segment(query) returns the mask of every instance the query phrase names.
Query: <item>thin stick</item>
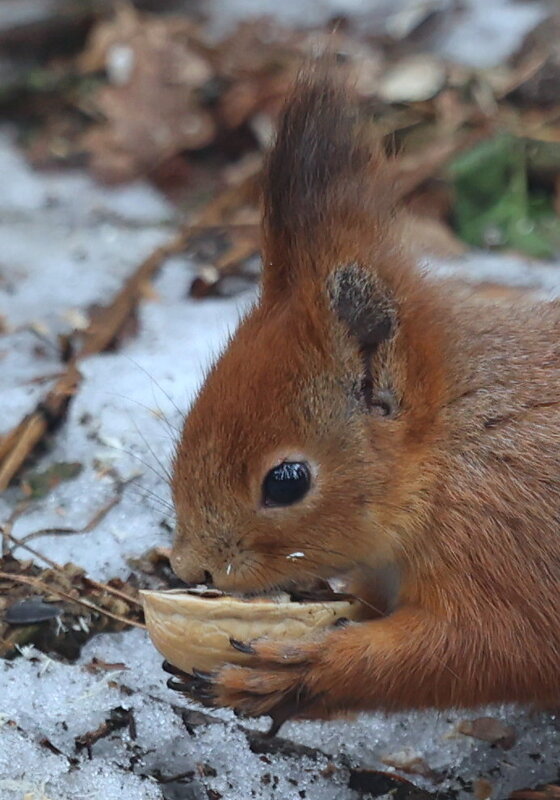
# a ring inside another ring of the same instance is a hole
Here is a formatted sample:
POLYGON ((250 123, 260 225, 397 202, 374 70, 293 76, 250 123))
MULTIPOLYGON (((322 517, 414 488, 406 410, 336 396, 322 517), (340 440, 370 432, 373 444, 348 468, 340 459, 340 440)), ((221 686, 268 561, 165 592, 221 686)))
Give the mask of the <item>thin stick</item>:
POLYGON ((169 242, 157 248, 149 257, 145 259, 116 295, 111 303, 100 310, 84 332, 81 347, 69 362, 64 372, 42 402, 13 429, 0 440, 0 492, 6 489, 25 461, 44 437, 52 425, 63 418, 70 402, 81 381, 79 363, 81 359, 105 351, 115 339, 142 298, 144 284, 154 276, 168 257, 184 250, 193 233, 200 227, 223 225, 226 217, 239 203, 239 197, 248 198, 255 192, 257 169, 239 184, 228 187, 205 207, 192 224, 185 227, 169 242))
POLYGON ((84 581, 96 588, 120 598, 129 603, 134 604, 140 608, 144 608, 142 602, 117 589, 106 584, 95 580, 84 575, 84 581))
POLYGON ((99 523, 118 503, 122 497, 123 489, 132 482, 135 478, 118 481, 116 488, 116 494, 103 506, 99 509, 85 526, 81 528, 71 528, 51 527, 37 530, 27 534, 18 540, 19 546, 24 546, 26 542, 40 537, 49 535, 64 536, 78 535, 91 532, 99 523))
MULTIPOLYGON (((36 557, 42 560, 53 569, 64 574, 64 570, 61 565, 30 546, 10 533, 6 533, 7 538, 11 540, 15 547, 21 547, 36 557)), ((135 604, 142 609, 143 605, 140 601, 117 589, 105 583, 99 582, 84 575, 83 580, 94 587, 120 598, 129 603, 135 604)))

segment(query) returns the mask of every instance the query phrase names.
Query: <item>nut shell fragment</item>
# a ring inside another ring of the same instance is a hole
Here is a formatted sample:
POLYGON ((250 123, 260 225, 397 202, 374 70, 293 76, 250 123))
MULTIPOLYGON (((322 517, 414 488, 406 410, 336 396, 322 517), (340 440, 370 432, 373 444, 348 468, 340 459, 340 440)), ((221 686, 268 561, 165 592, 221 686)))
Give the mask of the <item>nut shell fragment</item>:
POLYGON ((359 619, 361 609, 360 603, 352 598, 325 602, 304 602, 276 601, 262 598, 244 599, 230 596, 210 597, 175 591, 142 591, 142 595, 148 632, 156 648, 169 662, 185 672, 192 673, 193 668, 201 670, 212 670, 225 663, 245 664, 250 657, 231 647, 230 637, 245 642, 264 637, 277 641, 311 639, 319 630, 332 626, 341 618, 359 619))

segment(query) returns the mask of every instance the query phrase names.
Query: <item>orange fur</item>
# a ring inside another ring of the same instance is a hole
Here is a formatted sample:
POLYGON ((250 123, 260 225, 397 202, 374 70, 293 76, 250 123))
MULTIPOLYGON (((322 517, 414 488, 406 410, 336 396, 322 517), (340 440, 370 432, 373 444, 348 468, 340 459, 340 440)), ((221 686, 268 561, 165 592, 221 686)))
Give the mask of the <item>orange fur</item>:
POLYGON ((349 710, 466 706, 493 701, 517 701, 548 705, 558 702, 560 639, 560 399, 560 306, 556 303, 501 307, 465 299, 419 271, 403 249, 400 218, 391 201, 389 169, 369 140, 368 129, 335 79, 323 72, 302 78, 288 106, 266 171, 262 297, 244 320, 208 376, 187 418, 176 458, 173 485, 178 521, 172 561, 179 576, 199 580, 206 569, 224 590, 258 591, 348 572, 360 597, 383 608, 383 617, 335 630, 319 641, 306 644, 255 643, 254 663, 247 668, 225 667, 215 679, 215 700, 251 714, 326 716, 349 710), (284 458, 305 458, 316 471, 313 488, 301 502, 285 508, 264 508, 260 489, 266 472, 284 458), (389 413, 379 398, 390 397, 389 413), (296 550, 306 558, 285 558, 296 550))

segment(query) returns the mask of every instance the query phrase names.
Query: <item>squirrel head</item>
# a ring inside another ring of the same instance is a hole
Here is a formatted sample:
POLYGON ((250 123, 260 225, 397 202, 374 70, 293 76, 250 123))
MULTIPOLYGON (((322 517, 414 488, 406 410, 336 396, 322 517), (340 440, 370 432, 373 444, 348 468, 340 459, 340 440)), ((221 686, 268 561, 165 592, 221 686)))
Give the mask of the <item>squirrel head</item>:
POLYGON ((422 513, 426 475, 418 466, 437 437, 437 419, 445 392, 439 300, 433 288, 409 260, 401 246, 399 217, 393 199, 391 169, 347 90, 329 70, 319 68, 302 76, 286 106, 264 173, 263 272, 261 295, 211 370, 186 418, 174 465, 173 488, 178 527, 172 553, 173 568, 184 580, 200 580, 206 571, 221 589, 249 592, 299 585, 359 568, 376 567, 395 558, 406 545, 407 532, 422 513))

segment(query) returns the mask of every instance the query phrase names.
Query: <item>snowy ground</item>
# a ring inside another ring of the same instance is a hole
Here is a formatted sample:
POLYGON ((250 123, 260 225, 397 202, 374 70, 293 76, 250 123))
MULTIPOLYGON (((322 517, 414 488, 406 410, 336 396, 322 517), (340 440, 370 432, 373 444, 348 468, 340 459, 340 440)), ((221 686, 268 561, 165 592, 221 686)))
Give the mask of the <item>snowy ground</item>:
MULTIPOLYGON (((287 739, 335 755, 335 768, 325 770, 327 760, 259 754, 240 723, 228 712, 213 712, 211 723, 193 714, 195 708, 166 689, 159 657, 140 630, 96 637, 84 648, 79 664, 63 664, 40 657, 0 663, 0 800, 180 800, 267 798, 321 800, 350 800, 359 796, 349 788, 345 764, 388 770, 382 759, 420 757, 443 778, 437 785, 457 790, 482 778, 490 782, 491 798, 505 798, 512 788, 556 778, 560 734, 553 716, 535 716, 512 709, 493 709, 491 714, 514 726, 518 742, 508 751, 456 733, 457 720, 474 714, 364 716, 353 722, 291 723, 282 732, 287 739), (133 712, 136 730, 123 729, 93 745, 92 758, 75 748, 75 738, 98 727, 118 707, 133 712), (126 666, 107 673, 86 670, 93 657, 126 666), (46 737, 57 750, 50 750, 40 743, 46 737), (158 783, 153 776, 166 777, 185 776, 158 783)), ((38 501, 15 523, 15 537, 59 525, 80 529, 116 494, 118 481, 137 475, 118 503, 90 533, 71 536, 44 536, 33 545, 57 562, 75 561, 98 579, 128 575, 127 559, 158 545, 169 546, 172 514, 165 476, 178 427, 207 364, 254 295, 252 291, 234 299, 193 301, 186 297, 193 268, 184 258, 173 258, 166 264, 155 284, 156 294, 142 302, 138 330, 117 352, 90 358, 83 366, 84 379, 65 423, 39 467, 63 461, 82 463, 83 472, 38 501)), ((111 191, 97 187, 83 174, 37 175, 24 164, 7 130, 0 133, 0 315, 7 332, 0 337, 0 434, 9 430, 46 391, 60 367, 54 344, 58 335, 84 323, 90 304, 106 302, 145 256, 170 237, 177 224, 173 212, 150 187, 139 185, 111 191)), ((459 262, 438 265, 441 271, 560 293, 560 265, 536 266, 515 258, 470 254, 459 262)), ((513 39, 540 14, 540 3, 516 3, 507 13, 513 39)), ((472 25, 491 24, 490 4, 469 2, 472 25)), ((8 517, 15 496, 8 490, 0 500, 0 521, 8 517)), ((228 5, 233 15, 252 4, 238 0, 228 5)), ((301 14, 313 4, 300 2, 301 14)), ((491 8, 506 7, 502 0, 491 8)))
MULTIPOLYGON (((84 648, 81 665, 93 658, 126 664, 126 671, 92 674, 81 666, 22 659, 0 665, 0 797, 5 800, 104 798, 200 798, 209 788, 228 798, 296 798, 305 789, 307 798, 348 800, 357 795, 347 787, 344 769, 324 777, 316 762, 275 756, 269 764, 251 750, 245 734, 228 712, 216 713, 217 724, 200 725, 189 736, 176 708, 184 705, 165 685, 159 657, 140 630, 96 637, 84 648), (96 728, 118 706, 134 709, 137 732, 135 740, 123 730, 93 746, 93 759, 75 751, 74 737, 96 728), (191 782, 159 784, 148 777, 158 771, 165 776, 194 772, 191 782), (58 755, 39 745, 44 736, 61 751, 58 755), (278 776, 278 784, 267 783, 269 775, 278 776), (301 772, 296 789, 289 781, 301 772), (121 683, 135 692, 124 693, 121 683)), ((85 467, 77 479, 62 484, 18 520, 13 531, 17 537, 49 526, 81 527, 115 494, 115 479, 139 475, 138 481, 126 488, 119 504, 90 533, 66 537, 48 536, 36 540, 33 545, 58 562, 75 561, 98 579, 128 575, 127 559, 157 545, 169 545, 171 516, 164 473, 181 417, 197 387, 203 368, 254 293, 228 300, 193 301, 185 298, 192 269, 184 259, 171 259, 156 282, 157 296, 142 303, 138 333, 116 353, 93 357, 83 365, 84 381, 53 449, 40 465, 75 460, 85 467), (103 476, 102 463, 114 468, 103 476)), ((110 192, 98 188, 82 175, 37 176, 26 167, 5 133, 0 140, 0 168, 10 191, 3 194, 0 225, 0 307, 9 331, 0 341, 2 364, 1 389, 4 431, 49 387, 48 377, 59 369, 50 341, 73 325, 90 303, 107 301, 121 281, 173 229, 172 211, 144 185, 110 192)), ((432 770, 448 776, 452 786, 486 776, 494 787, 493 797, 504 797, 509 788, 556 776, 555 759, 550 756, 560 742, 554 720, 544 717, 532 721, 523 713, 500 710, 492 713, 514 725, 519 737, 514 749, 505 752, 454 732, 459 715, 365 716, 354 722, 288 724, 284 736, 336 755, 347 754, 354 765, 385 768, 379 759, 408 751, 423 758, 432 770)), ((441 270, 462 272, 478 279, 498 280, 550 290, 560 289, 558 266, 535 266, 516 259, 471 255, 459 264, 440 265, 441 270)), ((0 503, 0 514, 7 516, 12 497, 8 491, 0 503)))

